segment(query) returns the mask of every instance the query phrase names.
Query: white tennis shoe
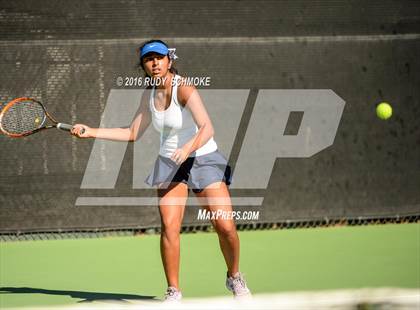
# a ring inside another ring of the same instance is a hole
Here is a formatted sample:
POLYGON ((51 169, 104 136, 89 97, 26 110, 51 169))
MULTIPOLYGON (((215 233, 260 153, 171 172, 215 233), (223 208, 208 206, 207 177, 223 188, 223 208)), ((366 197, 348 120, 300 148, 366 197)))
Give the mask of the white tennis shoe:
POLYGON ((231 277, 230 278, 227 274, 226 285, 227 289, 232 292, 235 298, 238 298, 251 297, 251 293, 247 286, 246 282, 243 275, 239 272, 238 272, 231 277))
POLYGON ((169 286, 166 291, 164 297, 164 302, 180 302, 182 299, 182 293, 174 287, 170 286, 169 286))

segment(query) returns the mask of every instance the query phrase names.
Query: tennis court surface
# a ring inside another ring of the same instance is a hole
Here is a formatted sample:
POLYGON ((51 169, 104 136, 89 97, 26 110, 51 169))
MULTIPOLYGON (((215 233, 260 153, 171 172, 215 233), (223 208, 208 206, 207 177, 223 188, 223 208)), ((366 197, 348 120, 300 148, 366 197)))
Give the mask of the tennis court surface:
MULTIPOLYGON (((232 298, 224 287, 225 266, 218 248, 217 234, 213 233, 181 234, 181 287, 186 301, 178 308, 200 308, 283 309, 317 309, 321 308, 348 309, 370 309, 368 305, 380 309, 417 309, 420 305, 420 223, 405 224, 396 224, 277 230, 249 231, 240 232, 242 246, 241 259, 241 268, 255 297, 250 301, 232 303, 232 298)), ((140 235, 142 236, 7 242, 0 243, 0 309, 48 308, 92 309, 143 309, 164 307, 160 302, 166 285, 160 259, 158 235, 140 235)))

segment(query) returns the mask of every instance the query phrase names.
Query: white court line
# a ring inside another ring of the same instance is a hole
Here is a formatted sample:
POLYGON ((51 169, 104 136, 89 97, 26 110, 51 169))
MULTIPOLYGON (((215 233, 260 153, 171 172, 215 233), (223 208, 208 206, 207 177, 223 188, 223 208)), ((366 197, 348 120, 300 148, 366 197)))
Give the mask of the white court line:
MULTIPOLYGON (((243 44, 247 45, 260 44, 270 44, 293 43, 305 42, 309 43, 318 42, 363 42, 376 41, 380 42, 384 41, 407 40, 416 40, 420 39, 420 34, 415 33, 409 34, 370 35, 347 35, 325 36, 282 36, 260 37, 171 37, 161 37, 162 40, 174 45, 179 44, 191 44, 195 45, 216 44, 243 44)), ((140 43, 150 39, 151 38, 138 37, 140 38, 106 39, 85 39, 81 40, 77 39, 63 40, 48 39, 40 40, 4 40, 0 41, 0 46, 23 45, 37 46, 74 45, 109 45, 132 44, 138 45, 140 43)))
POLYGON ((83 303, 71 306, 55 306, 8 308, 7 310, 15 310, 19 309, 32 310, 50 310, 54 309, 71 310, 92 310, 96 309, 101 310, 107 309, 114 310, 163 309, 197 310, 198 309, 216 309, 220 310, 225 309, 249 310, 262 309, 295 310, 303 310, 336 309, 334 310, 358 309, 361 305, 366 306, 366 309, 375 308, 379 305, 387 309, 419 309, 420 305, 420 291, 416 289, 388 288, 379 288, 345 289, 337 290, 309 292, 288 292, 276 294, 256 294, 252 299, 240 300, 235 300, 231 297, 220 297, 185 299, 180 303, 165 304, 158 301, 150 301, 130 300, 125 304, 121 302, 114 302, 106 300, 100 301, 93 303, 83 303))

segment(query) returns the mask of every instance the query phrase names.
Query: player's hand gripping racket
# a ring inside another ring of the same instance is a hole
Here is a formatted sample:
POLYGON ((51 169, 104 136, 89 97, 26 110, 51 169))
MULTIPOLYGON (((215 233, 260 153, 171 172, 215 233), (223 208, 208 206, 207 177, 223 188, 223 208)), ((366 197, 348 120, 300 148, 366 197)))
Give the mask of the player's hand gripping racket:
MULTIPOLYGON (((49 114, 42 103, 32 98, 22 97, 11 101, 4 107, 0 113, 0 130, 5 134, 11 137, 23 137, 45 129, 56 128, 67 131, 71 130, 73 126, 72 125, 58 122, 49 114)), ((84 130, 83 128, 81 134, 84 130)))

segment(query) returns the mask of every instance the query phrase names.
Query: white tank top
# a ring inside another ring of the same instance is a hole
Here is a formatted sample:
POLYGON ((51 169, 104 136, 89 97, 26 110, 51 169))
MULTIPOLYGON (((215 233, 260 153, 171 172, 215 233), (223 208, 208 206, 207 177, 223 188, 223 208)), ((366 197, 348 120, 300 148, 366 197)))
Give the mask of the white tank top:
MULTIPOLYGON (((160 134, 160 148, 159 155, 170 158, 173 153, 176 149, 181 147, 191 140, 198 130, 198 128, 189 109, 183 106, 178 101, 177 94, 178 82, 172 88, 172 93, 169 107, 163 111, 158 111, 154 104, 155 88, 152 89, 149 104, 152 117, 152 122, 154 127, 160 134)), ((190 157, 199 156, 207 154, 217 150, 217 145, 212 136, 205 144, 194 152, 190 154, 190 157)), ((175 75, 173 79, 178 79, 182 77, 175 75)))

